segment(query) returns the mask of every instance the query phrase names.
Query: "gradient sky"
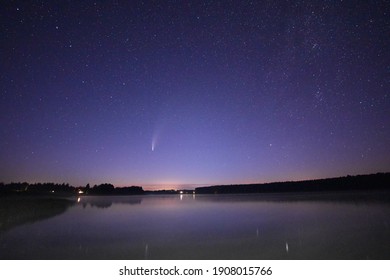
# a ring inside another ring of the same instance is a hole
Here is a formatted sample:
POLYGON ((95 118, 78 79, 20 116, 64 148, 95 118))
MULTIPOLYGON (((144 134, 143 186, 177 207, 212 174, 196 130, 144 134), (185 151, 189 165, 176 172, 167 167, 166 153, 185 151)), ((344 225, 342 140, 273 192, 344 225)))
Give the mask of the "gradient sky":
POLYGON ((8 1, 0 7, 1 38, 0 155, 0 181, 66 182, 76 186, 108 182, 117 186, 171 184, 222 184, 263 182, 319 178, 390 171, 390 20, 389 1, 8 1))

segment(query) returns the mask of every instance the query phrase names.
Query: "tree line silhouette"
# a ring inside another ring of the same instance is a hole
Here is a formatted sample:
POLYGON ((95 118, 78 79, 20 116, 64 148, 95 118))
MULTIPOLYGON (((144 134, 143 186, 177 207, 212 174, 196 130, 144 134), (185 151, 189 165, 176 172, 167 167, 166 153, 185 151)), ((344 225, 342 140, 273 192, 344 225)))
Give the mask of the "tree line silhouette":
POLYGON ((380 190, 390 190, 390 173, 378 173, 376 174, 351 176, 323 179, 300 181, 281 182, 257 184, 218 185, 206 187, 199 187, 194 190, 198 194, 221 194, 244 193, 280 193, 303 192, 355 191, 380 190))
POLYGON ((143 194, 144 192, 143 188, 139 186, 132 186, 128 187, 116 188, 111 184, 105 183, 99 185, 95 185, 92 187, 88 184, 84 187, 75 187, 65 183, 61 184, 53 183, 38 183, 30 184, 26 182, 20 183, 10 183, 8 184, 0 183, 0 194, 25 194, 38 195, 42 194, 65 195, 130 195, 143 194))
MULTIPOLYGON (((390 190, 390 173, 378 173, 376 174, 349 176, 343 177, 301 181, 277 182, 273 183, 253 184, 220 185, 205 187, 199 187, 195 189, 195 194, 219 194, 242 193, 276 193, 299 192, 313 192, 336 191, 383 190, 390 190)), ((19 194, 32 195, 36 194, 67 195, 130 195, 153 194, 164 194, 193 193, 193 190, 183 190, 179 191, 175 190, 144 191, 142 187, 138 186, 122 187, 114 187, 114 185, 107 183, 96 185, 92 187, 88 184, 83 187, 75 187, 65 183, 61 184, 53 183, 38 183, 30 184, 26 182, 20 183, 0 184, 0 195, 9 194, 19 194)))

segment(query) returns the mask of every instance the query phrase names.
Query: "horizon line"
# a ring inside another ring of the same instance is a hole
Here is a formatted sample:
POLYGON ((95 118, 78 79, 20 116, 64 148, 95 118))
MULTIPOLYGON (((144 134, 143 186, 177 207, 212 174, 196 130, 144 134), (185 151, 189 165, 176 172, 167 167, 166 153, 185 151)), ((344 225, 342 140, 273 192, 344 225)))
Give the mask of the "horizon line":
POLYGON ((66 184, 75 188, 85 187, 87 184, 93 186, 103 184, 110 184, 117 188, 131 187, 134 186, 141 187, 146 190, 151 190, 155 191, 164 190, 183 190, 187 189, 189 190, 193 190, 198 187, 224 186, 237 185, 244 185, 267 184, 289 182, 294 182, 322 180, 340 178, 351 176, 351 177, 358 176, 363 176, 390 173, 390 171, 379 171, 379 172, 359 174, 350 175, 350 174, 339 176, 307 179, 287 180, 261 182, 243 183, 216 183, 212 184, 208 183, 197 183, 171 184, 167 183, 155 184, 131 184, 116 186, 114 184, 105 182, 97 184, 92 184, 87 183, 86 185, 82 186, 75 186, 65 182, 58 183, 46 181, 47 182, 40 182, 16 181, 12 181, 8 183, 0 182, 0 184, 4 184, 4 185, 16 183, 38 184, 59 184, 57 185, 66 184), (171 186, 171 188, 152 188, 155 187, 162 187, 164 186, 171 186), (184 187, 194 187, 192 188, 186 188, 184 187))

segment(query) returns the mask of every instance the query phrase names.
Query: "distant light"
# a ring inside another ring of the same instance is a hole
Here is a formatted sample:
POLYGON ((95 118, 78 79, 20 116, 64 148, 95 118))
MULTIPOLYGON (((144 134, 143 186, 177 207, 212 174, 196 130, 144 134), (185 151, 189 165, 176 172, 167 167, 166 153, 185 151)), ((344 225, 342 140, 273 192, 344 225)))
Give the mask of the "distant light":
POLYGON ((51 193, 54 193, 56 191, 52 190, 51 193))
POLYGON ((181 191, 180 190, 180 194, 183 194, 185 192, 181 191))
POLYGON ((84 192, 81 190, 78 191, 79 194, 83 194, 84 192))

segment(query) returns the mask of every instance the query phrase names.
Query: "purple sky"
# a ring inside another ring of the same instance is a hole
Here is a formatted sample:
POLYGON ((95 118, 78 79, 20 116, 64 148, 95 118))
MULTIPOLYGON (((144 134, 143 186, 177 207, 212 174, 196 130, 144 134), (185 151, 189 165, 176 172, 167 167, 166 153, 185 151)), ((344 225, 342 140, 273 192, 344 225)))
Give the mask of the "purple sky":
POLYGON ((66 182, 76 186, 109 182, 117 186, 133 185, 232 184, 307 179, 390 171, 390 19, 387 1, 153 1, 70 1, 27 1, 8 1, 0 7, 1 34, 0 151, 0 181, 66 182))

